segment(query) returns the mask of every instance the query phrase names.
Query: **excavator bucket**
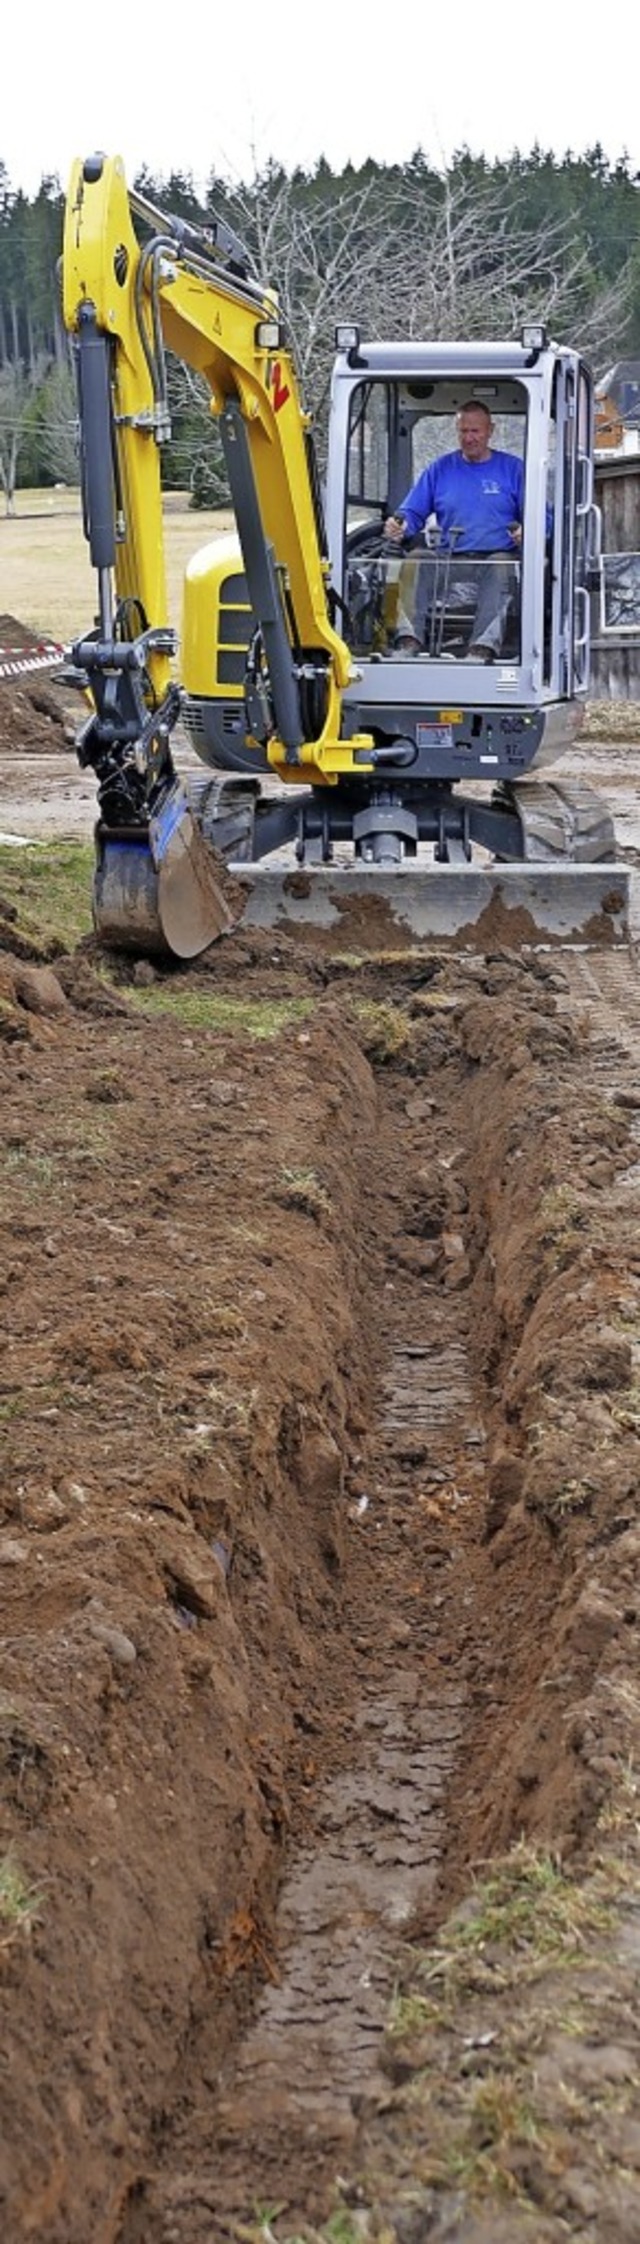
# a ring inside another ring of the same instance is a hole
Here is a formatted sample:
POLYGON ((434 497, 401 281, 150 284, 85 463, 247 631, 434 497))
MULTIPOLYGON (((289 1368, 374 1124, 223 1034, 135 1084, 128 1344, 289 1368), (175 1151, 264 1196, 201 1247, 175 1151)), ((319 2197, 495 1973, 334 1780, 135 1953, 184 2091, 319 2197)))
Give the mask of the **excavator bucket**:
POLYGON ((236 915, 224 889, 224 874, 214 854, 201 835, 180 782, 176 780, 159 811, 146 828, 116 830, 97 826, 93 903, 94 924, 99 938, 107 947, 147 954, 169 955, 183 961, 193 959, 232 927, 236 915))
POLYGON ((383 870, 361 866, 293 871, 271 866, 236 865, 233 870, 245 889, 244 926, 292 932, 316 931, 331 950, 349 953, 392 951, 428 941, 448 941, 457 949, 559 945, 605 947, 628 942, 631 932, 631 874, 626 865, 614 863, 552 867, 517 864, 481 867, 436 865, 417 870, 415 863, 383 870))

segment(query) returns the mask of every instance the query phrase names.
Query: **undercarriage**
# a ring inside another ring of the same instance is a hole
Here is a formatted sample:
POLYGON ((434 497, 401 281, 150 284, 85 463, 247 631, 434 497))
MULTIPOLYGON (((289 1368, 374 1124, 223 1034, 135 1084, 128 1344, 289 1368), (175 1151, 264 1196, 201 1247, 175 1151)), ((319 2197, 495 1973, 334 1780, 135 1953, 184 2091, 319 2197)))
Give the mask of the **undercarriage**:
POLYGON ((614 942, 626 939, 629 873, 616 861, 612 819, 589 787, 535 782, 497 789, 490 802, 439 783, 413 790, 408 783, 264 792, 258 779, 228 775, 176 782, 159 815, 148 826, 98 827, 94 903, 96 930, 108 946, 193 958, 240 917, 249 925, 345 923, 357 898, 382 905, 401 941, 447 935, 473 942, 496 897, 509 913, 525 914, 525 939, 614 942), (232 894, 225 891, 225 872, 232 874, 232 894))

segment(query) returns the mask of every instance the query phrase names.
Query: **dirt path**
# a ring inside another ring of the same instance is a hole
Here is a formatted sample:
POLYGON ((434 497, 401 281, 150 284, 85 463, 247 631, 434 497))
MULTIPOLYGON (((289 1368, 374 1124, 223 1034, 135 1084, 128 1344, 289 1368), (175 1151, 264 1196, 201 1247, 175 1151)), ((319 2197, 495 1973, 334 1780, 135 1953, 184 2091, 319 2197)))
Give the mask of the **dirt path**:
MULTIPOLYGON (((638 1407, 640 983, 635 952, 465 956, 424 950, 379 962, 298 951, 292 938, 235 935, 199 969, 138 985, 102 979, 90 945, 46 968, 2 953, 3 1177, 0 1278, 4 1310, 0 1732, 0 1981, 5 2117, 0 2203, 10 2244, 193 2244, 325 2238, 333 2244, 515 2244, 520 2237, 606 2244, 640 2235, 637 1805, 640 1413, 638 1407)), ((619 787, 633 810, 628 760, 619 787)))

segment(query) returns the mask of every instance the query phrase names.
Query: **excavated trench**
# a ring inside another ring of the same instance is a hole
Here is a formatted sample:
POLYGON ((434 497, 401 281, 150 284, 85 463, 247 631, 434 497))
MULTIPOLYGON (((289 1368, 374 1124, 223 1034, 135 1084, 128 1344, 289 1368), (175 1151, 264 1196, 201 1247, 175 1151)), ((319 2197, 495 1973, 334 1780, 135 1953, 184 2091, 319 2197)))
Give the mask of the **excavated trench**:
MULTIPOLYGON (((638 1154, 640 986, 633 956, 573 952, 560 958, 500 956, 372 975, 357 1023, 332 976, 318 1016, 341 1051, 340 1121, 354 1162, 353 1235, 341 1263, 350 1297, 331 1376, 349 1396, 351 1355, 359 1396, 339 1458, 314 1458, 315 1494, 323 1497, 325 1566, 340 1603, 340 1721, 332 1691, 335 1638, 318 1658, 298 1752, 302 1786, 292 1834, 265 1875, 250 1968, 221 1994, 210 1955, 154 2125, 154 2145, 129 2182, 109 2235, 127 2244, 203 2244, 246 2234, 290 2238, 327 2215, 366 2161, 369 2122, 383 2130, 389 2087, 387 2028, 402 1953, 425 1944, 480 1864, 522 1837, 579 1855, 595 1822, 612 1766, 605 1682, 626 1654, 618 1559, 632 1538, 638 1466, 635 1324, 640 1272, 634 1234, 640 1191, 638 1154), (372 1122, 357 1148, 363 1043, 377 1083, 372 1122)), ((336 1441, 326 1381, 318 1380, 319 1440, 336 1441)))
MULTIPOLYGON (((3 2122, 0 2229, 18 2244, 317 2244, 319 2223, 332 2244, 624 2244, 639 2232, 637 1843, 619 1957, 592 1953, 581 1922, 583 1987, 559 1963, 542 1998, 491 1954, 452 2025, 433 2005, 416 2052, 388 2031, 400 1989, 413 1988, 451 1909, 516 1841, 588 1874, 606 1839, 623 1856, 622 1784, 637 1835, 640 1405, 638 1369, 640 986, 636 953, 515 953, 503 928, 490 957, 435 954, 364 963, 356 927, 348 963, 275 936, 216 954, 209 985, 234 1003, 306 1005, 269 1044, 133 1011, 78 957, 55 963, 68 1011, 19 976, 14 909, 2 921, 0 1013, 4 1145, 0 1280, 7 1349, 1 1392, 0 1863, 13 1869, 25 1923, 0 1910, 3 2122), (525 2141, 509 2138, 493 2198, 460 2184, 479 2136, 452 2123, 466 2070, 495 2095, 531 2087, 531 2050, 551 2106, 525 2110, 525 2141)), ((12 829, 48 833, 93 828, 92 790, 60 805, 59 759, 41 754, 4 772, 12 829)), ((587 750, 591 780, 602 764, 628 862, 638 862, 636 761, 626 745, 587 750)), ((182 979, 184 998, 206 995, 205 972, 182 979)))

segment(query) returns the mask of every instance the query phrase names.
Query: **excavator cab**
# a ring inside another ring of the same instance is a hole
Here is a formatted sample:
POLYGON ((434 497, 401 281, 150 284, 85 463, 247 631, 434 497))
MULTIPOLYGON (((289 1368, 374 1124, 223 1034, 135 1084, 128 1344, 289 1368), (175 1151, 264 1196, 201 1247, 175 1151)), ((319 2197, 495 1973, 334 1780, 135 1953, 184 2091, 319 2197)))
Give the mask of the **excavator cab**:
MULTIPOLYGON (((576 733, 589 679, 589 604, 599 553, 598 514, 593 502, 592 444, 593 408, 590 372, 575 352, 548 343, 541 330, 528 332, 519 345, 351 345, 336 361, 332 395, 327 496, 328 537, 336 583, 344 600, 345 632, 363 676, 344 698, 377 710, 380 723, 398 701, 417 710, 408 730, 428 749, 420 704, 444 699, 461 706, 460 726, 452 726, 453 765, 457 738, 465 771, 481 778, 489 765, 499 778, 557 753, 576 733), (456 417, 469 400, 482 404, 491 416, 490 446, 522 461, 524 498, 521 527, 511 552, 471 557, 441 544, 433 523, 399 555, 384 535, 385 519, 397 510, 423 468, 457 447, 456 417), (478 598, 495 581, 492 604, 501 611, 500 644, 486 670, 469 655, 478 598)), ((421 766, 443 777, 442 726, 421 766)))

